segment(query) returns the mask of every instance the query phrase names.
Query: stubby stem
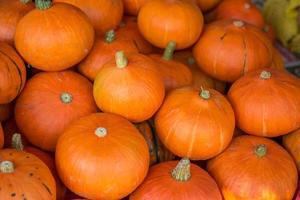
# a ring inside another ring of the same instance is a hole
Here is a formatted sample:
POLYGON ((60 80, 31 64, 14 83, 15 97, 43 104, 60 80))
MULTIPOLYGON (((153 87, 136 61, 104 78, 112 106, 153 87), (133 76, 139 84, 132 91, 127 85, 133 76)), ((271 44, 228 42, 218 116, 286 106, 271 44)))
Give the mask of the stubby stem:
POLYGON ((234 26, 235 26, 239 28, 243 27, 245 25, 243 21, 237 20, 236 20, 233 22, 234 26))
POLYGON ((163 56, 163 59, 168 60, 172 60, 174 52, 176 48, 176 42, 174 41, 170 41, 165 49, 163 56))
POLYGON ((30 2, 32 2, 32 0, 20 0, 21 3, 26 4, 30 2))
POLYGON ((35 2, 36 8, 40 10, 44 10, 49 9, 52 5, 52 4, 51 0, 36 0, 35 2))
POLYGON ((201 90, 200 95, 203 99, 207 100, 211 98, 209 97, 211 96, 209 91, 204 89, 201 87, 201 90))
POLYGON ((172 171, 171 174, 172 178, 178 181, 184 182, 189 180, 191 176, 190 167, 190 160, 187 158, 182 158, 177 165, 172 171))
POLYGON ((272 75, 271 76, 271 72, 265 71, 265 70, 261 72, 260 77, 262 79, 270 79, 272 75))
POLYGON ((0 172, 3 173, 13 173, 14 171, 14 164, 10 161, 2 161, 0 164, 0 172))
POLYGON ((258 145, 256 146, 254 151, 257 157, 258 156, 260 158, 265 156, 267 153, 267 147, 263 144, 258 145))
POLYGON ((24 148, 24 146, 22 142, 21 135, 22 134, 16 133, 14 135, 13 133, 12 140, 12 147, 16 149, 17 150, 21 150, 21 152, 24 148))
POLYGON ((73 98, 71 94, 67 92, 63 92, 60 97, 61 101, 65 104, 68 104, 72 102, 73 98))
POLYGON ((245 3, 244 6, 245 9, 250 9, 251 5, 249 3, 245 3))
POLYGON ((128 65, 128 61, 125 55, 124 51, 118 51, 115 55, 116 64, 118 68, 123 68, 127 66, 128 65))
POLYGON ((110 30, 106 32, 105 37, 105 42, 110 43, 114 41, 115 39, 115 31, 114 30, 110 30))
POLYGON ((95 134, 95 135, 101 138, 106 136, 107 134, 107 129, 103 127, 98 127, 97 129, 96 127, 95 134))

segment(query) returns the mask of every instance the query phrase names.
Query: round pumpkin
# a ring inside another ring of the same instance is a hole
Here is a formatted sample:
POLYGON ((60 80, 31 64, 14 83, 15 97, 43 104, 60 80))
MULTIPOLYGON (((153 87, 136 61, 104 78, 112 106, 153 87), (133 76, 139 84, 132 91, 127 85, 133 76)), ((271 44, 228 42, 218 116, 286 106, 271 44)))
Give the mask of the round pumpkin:
POLYGON ((286 134, 299 128, 300 128, 300 79, 285 71, 273 69, 265 69, 263 70, 257 70, 242 77, 232 85, 228 93, 228 97, 232 105, 235 112, 237 125, 240 129, 249 134, 267 137, 274 137, 286 134))
POLYGON ((200 8, 203 12, 206 12, 212 9, 217 6, 218 3, 222 1, 223 0, 195 0, 200 8))
POLYGON ((220 3, 214 11, 215 17, 216 20, 227 19, 231 19, 240 20, 256 26, 262 29, 265 25, 265 22, 261 11, 257 8, 255 4, 250 1, 252 0, 224 0, 220 2, 220 3))
POLYGON ((208 162, 207 170, 213 176, 222 192, 223 196, 225 200, 238 199, 262 199, 260 200, 276 199, 280 200, 287 199, 285 200, 292 199, 297 186, 297 168, 291 156, 279 145, 272 140, 260 137, 246 135, 234 138, 229 147, 222 153, 208 162))
POLYGON ((261 30, 251 25, 245 24, 244 22, 235 20, 220 20, 207 25, 201 37, 193 49, 193 54, 199 67, 207 74, 219 80, 230 82, 233 82, 241 76, 248 72, 256 69, 270 67, 272 62, 272 44, 261 30))
POLYGON ((11 199, 28 199, 36 200, 34 199, 45 200, 56 200, 56 196, 55 181, 50 171, 46 165, 39 159, 36 156, 26 152, 12 149, 5 149, 0 151, 0 188, 1 186, 0 195, 0 199, 6 200, 11 199))
POLYGON ((95 80, 93 91, 96 103, 102 111, 121 115, 133 122, 142 122, 152 117, 160 107, 163 101, 165 93, 164 84, 162 79, 156 68, 156 64, 149 58, 141 54, 136 53, 125 55, 123 51, 118 51, 116 54, 116 60, 113 60, 106 64, 99 72, 95 80))
POLYGON ((166 48, 163 56, 162 56, 158 54, 153 54, 148 57, 152 58, 157 64, 157 66, 158 70, 162 76, 164 81, 166 91, 169 91, 173 89, 185 86, 191 85, 193 80, 192 74, 190 69, 184 64, 173 59, 173 53, 175 49, 176 45, 176 43, 172 42, 170 42, 166 48))
POLYGON ((0 42, 0 92, 1 90, 0 97, 0 104, 5 104, 9 103, 15 99, 19 94, 22 90, 25 84, 26 80, 26 69, 23 61, 21 58, 13 48, 9 45, 3 42, 0 42))
POLYGON ((106 63, 114 58, 116 52, 124 49, 126 53, 138 53, 138 50, 133 41, 127 38, 116 37, 115 32, 116 31, 111 30, 106 33, 104 38, 102 39, 96 39, 95 43, 93 47, 93 48, 89 54, 78 66, 78 68, 79 72, 88 78, 93 81, 99 71, 106 63))
POLYGON ((94 27, 96 31, 99 35, 103 34, 112 29, 114 29, 117 27, 121 20, 123 15, 123 4, 122 0, 53 0, 53 2, 62 2, 70 4, 79 8, 88 16, 94 27))
POLYGON ((179 162, 175 161, 171 161, 162 163, 154 166, 150 168, 147 178, 144 181, 138 188, 135 192, 130 195, 130 200, 168 200, 172 199, 189 200, 206 200, 210 199, 217 200, 222 200, 221 193, 216 183, 208 173, 196 165, 190 163, 189 159, 183 158, 179 162))
POLYGON ((144 4, 150 0, 123 0, 124 8, 125 13, 129 15, 133 15, 136 16, 138 15, 139 11, 144 4))
POLYGON ((0 104, 0 122, 2 122, 8 120, 11 116, 13 112, 14 106, 12 103, 7 103, 9 104, 0 104))
POLYGON ((22 56, 31 66, 44 71, 59 71, 69 68, 78 63, 88 54, 92 47, 94 42, 94 30, 92 25, 85 14, 77 8, 71 5, 63 3, 59 3, 52 5, 49 0, 36 0, 36 9, 31 11, 19 21, 16 29, 15 38, 15 45, 18 51, 22 56))
POLYGON ((14 42, 14 37, 17 24, 22 17, 27 14, 30 10, 34 9, 34 4, 30 1, 32 0, 0 0, 0 41, 2 42, 6 42, 13 46, 14 42))
POLYGON ((59 138, 56 150, 56 166, 61 179, 68 188, 75 193, 83 197, 90 199, 120 199, 128 195, 136 189, 141 184, 147 173, 149 165, 149 153, 146 141, 133 124, 124 118, 115 114, 103 113, 95 113, 79 119, 75 121, 67 127, 61 137, 59 138))
POLYGON ((153 0, 146 3, 140 10, 138 17, 138 26, 141 33, 150 43, 157 47, 161 48, 165 48, 170 41, 175 41, 177 45, 176 46, 177 49, 183 49, 192 46, 198 39, 202 31, 204 22, 202 13, 196 4, 188 1, 174 0, 153 0))
POLYGON ((300 129, 297 130, 293 132, 283 136, 283 145, 293 157, 296 162, 298 170, 299 173, 300 171, 300 136, 300 129))
POLYGON ((29 80, 24 90, 17 100, 15 107, 15 118, 18 126, 21 131, 32 144, 44 150, 50 151, 54 151, 58 137, 60 136, 67 125, 71 122, 76 119, 97 111, 97 107, 94 101, 92 93, 92 84, 87 79, 75 72, 69 71, 63 71, 61 72, 45 72, 39 73, 29 80))
POLYGON ((0 121, 0 149, 3 148, 4 144, 4 132, 0 121))
POLYGON ((185 88, 175 89, 168 94, 163 104, 155 117, 155 125, 157 133, 163 144, 174 154, 181 157, 187 157, 194 160, 203 160, 211 158, 222 152, 229 144, 233 135, 235 123, 234 113, 230 104, 224 96, 218 92, 212 89, 207 89, 197 90, 191 87, 187 87, 185 88))

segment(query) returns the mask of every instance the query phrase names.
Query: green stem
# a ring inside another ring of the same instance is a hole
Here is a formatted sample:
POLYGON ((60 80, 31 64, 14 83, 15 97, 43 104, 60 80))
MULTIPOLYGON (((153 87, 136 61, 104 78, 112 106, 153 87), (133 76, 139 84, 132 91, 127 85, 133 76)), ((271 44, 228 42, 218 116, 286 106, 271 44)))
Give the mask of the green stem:
POLYGON ((63 92, 60 97, 61 101, 65 104, 68 104, 72 102, 73 98, 71 94, 67 92, 63 92))
POLYGON ((270 79, 272 75, 271 76, 271 72, 267 71, 265 71, 265 70, 261 72, 260 77, 260 78, 265 79, 270 79))
POLYGON ((128 61, 125 55, 124 51, 117 51, 117 53, 115 55, 116 64, 118 68, 123 68, 127 66, 128 65, 128 61))
POLYGON ((30 2, 32 2, 32 0, 20 0, 21 3, 26 4, 30 2))
POLYGON ((184 182, 189 180, 191 176, 190 167, 190 160, 187 158, 182 158, 177 165, 172 171, 171 174, 172 178, 178 181, 184 182))
POLYGON ((107 129, 102 127, 98 127, 95 131, 95 135, 102 138, 103 136, 104 138, 107 134, 107 129))
POLYGON ((115 31, 114 30, 110 30, 106 32, 105 37, 105 42, 110 43, 112 43, 115 39, 115 31))
POLYGON ((163 59, 168 60, 172 60, 174 52, 176 48, 176 42, 174 41, 170 41, 165 49, 163 56, 163 59))
POLYGON ((22 142, 21 135, 22 134, 16 133, 14 135, 13 133, 12 140, 12 146, 14 149, 22 151, 24 148, 24 146, 22 142))
POLYGON ((209 91, 204 89, 203 88, 202 86, 201 89, 200 95, 203 99, 207 100, 210 99, 210 95, 211 96, 209 91))
POLYGON ((0 164, 0 172, 3 173, 13 173, 14 171, 14 164, 10 161, 2 161, 0 164))
POLYGON ((255 147, 255 151, 254 151, 256 155, 260 158, 265 156, 267 153, 267 147, 263 144, 259 144, 261 145, 258 145, 255 147))
POLYGON ((51 0, 36 0, 35 2, 36 8, 40 10, 44 10, 49 9, 52 5, 52 4, 51 0))

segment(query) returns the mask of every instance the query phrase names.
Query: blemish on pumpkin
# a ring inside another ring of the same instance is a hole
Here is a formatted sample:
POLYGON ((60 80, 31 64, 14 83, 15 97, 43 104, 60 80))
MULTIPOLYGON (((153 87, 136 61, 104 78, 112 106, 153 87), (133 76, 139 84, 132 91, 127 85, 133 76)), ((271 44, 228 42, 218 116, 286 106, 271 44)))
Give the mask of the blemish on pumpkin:
POLYGON ((11 193, 11 196, 14 197, 16 196, 16 193, 11 193))
POLYGON ((51 196, 52 196, 52 193, 48 186, 46 184, 42 183, 42 184, 46 189, 51 196))
POLYGON ((12 154, 14 153, 9 153, 10 156, 14 155, 12 154))
POLYGON ((220 40, 224 40, 224 39, 227 34, 227 32, 225 32, 220 38, 220 40))
POLYGON ((26 156, 26 158, 29 158, 29 156, 26 156))
POLYGON ((33 174, 34 173, 29 173, 29 177, 30 175, 32 178, 33 174))
POLYGON ((12 184, 7 185, 10 187, 12 187, 12 184))

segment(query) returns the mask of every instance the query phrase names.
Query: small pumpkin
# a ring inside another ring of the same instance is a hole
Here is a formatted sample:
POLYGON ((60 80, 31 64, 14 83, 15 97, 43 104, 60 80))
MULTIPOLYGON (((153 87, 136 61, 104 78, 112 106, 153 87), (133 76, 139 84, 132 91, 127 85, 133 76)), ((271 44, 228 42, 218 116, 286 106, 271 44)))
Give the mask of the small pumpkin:
POLYGON ((32 144, 44 150, 50 151, 54 151, 58 137, 60 136, 67 125, 71 122, 76 119, 97 111, 97 107, 92 96, 92 84, 85 78, 76 72, 70 71, 64 71, 60 72, 46 72, 38 73, 28 81, 24 90, 16 101, 15 110, 15 118, 18 126, 21 131, 32 144))
POLYGON ((150 0, 123 0, 124 8, 124 10, 126 14, 131 15, 137 16, 141 7, 147 2, 150 0))
POLYGON ((39 159, 36 156, 26 152, 12 149, 4 149, 0 151, 0 188, 1 186, 0 195, 0 199, 28 199, 51 200, 56 200, 56 194, 55 181, 50 171, 46 165, 39 159))
POLYGON ((222 1, 223 0, 195 0, 200 8, 202 10, 200 11, 206 12, 214 8, 218 5, 218 3, 222 1))
POLYGON ((131 200, 167 200, 171 199, 190 200, 206 200, 210 199, 217 200, 222 200, 221 193, 216 183, 208 173, 196 165, 191 163, 188 158, 182 158, 179 162, 175 161, 170 161, 159 164, 152 167, 150 169, 147 177, 134 193, 131 194, 129 198, 131 200))
POLYGON ((34 4, 29 0, 1 0, 0 3, 0 41, 2 42, 6 42, 11 45, 15 44, 14 43, 14 37, 17 24, 21 18, 34 8, 34 4))
POLYGON ((124 118, 115 114, 103 113, 95 113, 79 119, 70 124, 64 131, 58 142, 55 156, 57 169, 60 177, 66 186, 75 193, 83 197, 90 199, 120 199, 128 195, 138 187, 146 176, 149 165, 149 153, 146 141, 133 124, 124 118), (76 148, 76 153, 73 152, 76 148))
POLYGON ((193 45, 198 39, 202 31, 204 22, 202 13, 201 12, 197 5, 192 2, 188 1, 174 0, 153 0, 146 3, 140 10, 138 17, 138 26, 141 33, 150 43, 157 47, 161 48, 165 48, 170 41, 175 41, 177 45, 176 46, 177 49, 182 49, 187 48, 193 45))
POLYGON ((174 154, 181 157, 187 157, 194 160, 203 160, 211 158, 222 152, 229 144, 233 135, 235 124, 234 112, 230 104, 224 96, 218 92, 212 89, 207 89, 197 90, 191 87, 184 87, 186 88, 175 89, 168 94, 163 104, 155 117, 155 125, 157 133, 163 144, 174 154))
POLYGON ((117 51, 125 49, 126 54, 127 53, 138 53, 138 50, 133 41, 127 38, 116 37, 116 35, 115 31, 111 30, 106 33, 104 38, 102 39, 96 39, 95 43, 93 47, 93 48, 89 54, 78 66, 78 68, 79 72, 88 78, 93 81, 95 78, 100 69, 109 61, 114 58, 115 54, 117 51))
POLYGON ((165 93, 164 84, 157 70, 156 65, 150 58, 138 53, 134 53, 125 55, 123 51, 118 51, 116 54, 116 59, 109 62, 100 70, 94 82, 94 87, 93 92, 96 103, 102 111, 121 115, 133 122, 141 122, 149 119, 154 115, 161 105, 163 101, 165 93))
POLYGON ((233 82, 243 75, 256 69, 270 67, 272 62, 272 49, 273 47, 270 41, 262 31, 255 27, 238 20, 220 20, 207 25, 201 37, 193 49, 193 54, 199 67, 207 74, 219 80, 229 82, 233 82))
POLYGON ((283 145, 293 157, 296 162, 297 166, 298 172, 300 172, 300 137, 300 129, 297 130, 293 132, 283 136, 283 145))
POLYGON ((300 79, 285 71, 273 69, 264 69, 262 70, 257 70, 242 77, 232 85, 228 93, 228 97, 234 109, 236 118, 237 126, 246 133, 259 136, 270 137, 274 137, 286 134, 299 128, 300 128, 300 79))
POLYGON ((0 123, 0 149, 2 149, 4 145, 4 133, 1 122, 0 123))
POLYGON ((0 104, 0 122, 2 122, 8 120, 11 116, 13 112, 14 107, 13 103, 9 103, 7 104, 0 104))
POLYGON ((96 31, 99 35, 104 34, 108 31, 117 28, 117 27, 121 20, 123 15, 123 4, 122 0, 53 0, 53 2, 58 3, 56 2, 61 2, 70 4, 79 8, 86 14, 92 23, 96 31))
POLYGON ((23 88, 25 84, 26 80, 26 69, 23 61, 21 58, 13 48, 9 45, 3 42, 0 42, 0 78, 1 82, 0 87, 0 104, 6 104, 11 102, 19 95, 23 88))
POLYGON ((92 25, 85 14, 77 8, 71 5, 63 3, 58 3, 51 5, 51 0, 36 0, 36 9, 31 11, 19 21, 16 29, 15 38, 15 45, 18 51, 22 56, 31 66, 44 71, 59 71, 69 68, 78 63, 86 56, 93 46, 94 40, 94 30, 92 25))
POLYGON ((207 168, 209 173, 213 176, 222 192, 223 196, 225 200, 238 199, 283 199, 292 199, 293 196, 297 187, 297 180, 298 178, 296 166, 291 156, 279 145, 272 140, 260 137, 246 135, 234 138, 229 147, 222 153, 208 162, 207 168))

